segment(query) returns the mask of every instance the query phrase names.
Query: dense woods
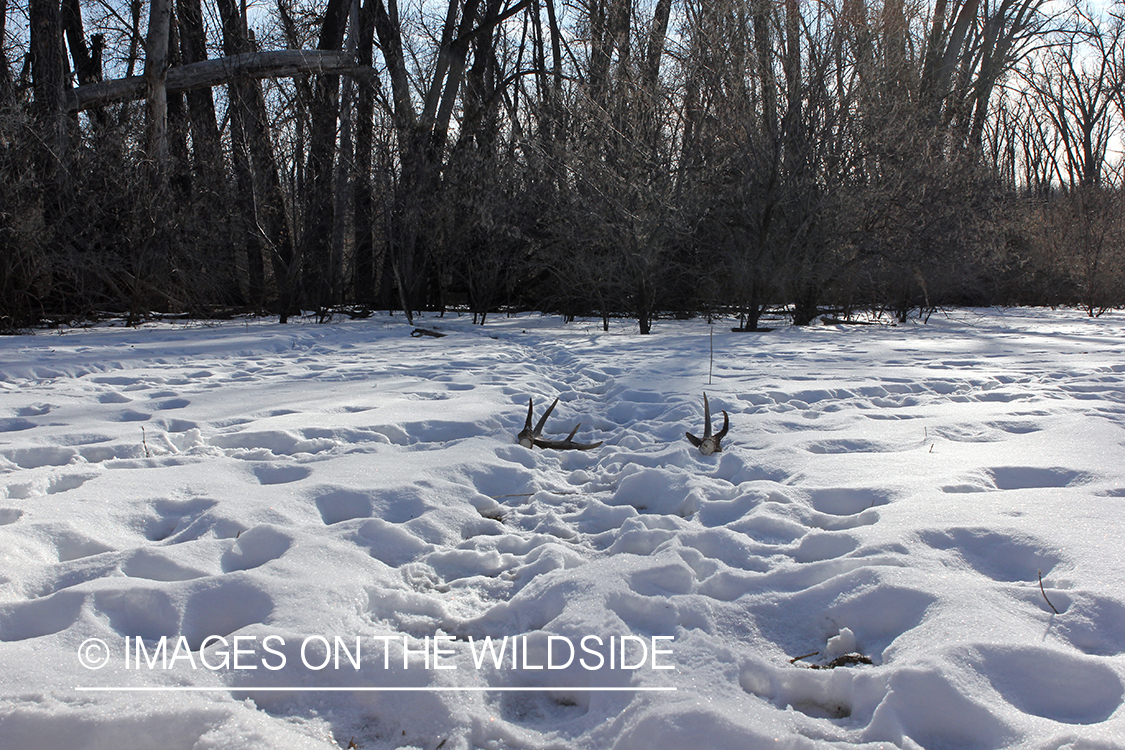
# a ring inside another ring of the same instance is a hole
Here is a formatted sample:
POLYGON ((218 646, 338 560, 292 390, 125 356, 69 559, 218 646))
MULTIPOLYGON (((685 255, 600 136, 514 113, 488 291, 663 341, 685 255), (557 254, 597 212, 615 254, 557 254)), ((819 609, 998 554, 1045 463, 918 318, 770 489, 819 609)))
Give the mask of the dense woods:
POLYGON ((572 316, 631 316, 646 334, 661 315, 728 314, 752 330, 766 311, 782 309, 799 325, 823 315, 875 309, 903 319, 948 304, 1077 304, 1093 315, 1125 302, 1125 230, 1121 142, 1125 108, 1125 5, 1065 6, 1040 0, 579 0, 136 0, 0 0, 0 330, 75 321, 110 312, 138 320, 157 311, 209 316, 244 311, 329 318, 340 311, 464 309, 482 322, 495 311, 535 308, 572 316))

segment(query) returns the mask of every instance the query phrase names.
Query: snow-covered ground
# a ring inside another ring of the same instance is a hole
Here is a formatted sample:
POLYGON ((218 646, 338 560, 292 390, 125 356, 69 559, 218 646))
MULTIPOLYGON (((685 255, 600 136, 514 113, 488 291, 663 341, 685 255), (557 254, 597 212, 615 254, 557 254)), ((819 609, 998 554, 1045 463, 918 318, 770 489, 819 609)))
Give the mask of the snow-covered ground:
POLYGON ((607 335, 597 325, 529 314, 473 327, 467 318, 424 319, 446 338, 414 338, 402 318, 281 326, 267 322, 99 329, 0 339, 0 749, 493 748, 1125 748, 1125 316, 1089 319, 1074 311, 978 310, 935 315, 927 325, 790 328, 740 335, 702 321, 662 322, 645 338, 623 321, 607 335), (531 396, 537 417, 558 396, 544 436, 606 442, 592 452, 529 450, 515 443, 531 396), (732 425, 721 454, 702 457, 683 436, 701 431, 705 390, 717 424, 726 410, 732 425))

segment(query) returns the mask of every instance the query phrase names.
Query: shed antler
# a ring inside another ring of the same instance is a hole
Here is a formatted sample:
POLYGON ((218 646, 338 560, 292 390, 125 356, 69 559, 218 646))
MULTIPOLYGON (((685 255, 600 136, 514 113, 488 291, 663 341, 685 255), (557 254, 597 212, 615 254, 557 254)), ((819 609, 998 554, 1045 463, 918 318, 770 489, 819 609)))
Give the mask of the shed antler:
POLYGON ((575 426, 565 440, 548 440, 539 438, 548 417, 558 402, 557 397, 532 429, 533 409, 533 402, 529 397, 529 406, 524 429, 518 433, 517 438, 520 445, 529 448, 536 446, 546 449, 573 450, 589 450, 601 446, 603 441, 589 444, 575 442, 573 439, 580 424, 575 426))
POLYGON ((530 397, 527 416, 524 429, 518 433, 517 437, 519 444, 527 448, 532 448, 536 440, 541 434, 546 421, 551 412, 558 403, 557 397, 540 419, 536 426, 532 429, 533 409, 533 403, 530 397))
POLYGON ((712 430, 709 403, 705 392, 704 395, 704 416, 705 424, 703 437, 699 438, 689 432, 685 433, 688 440, 704 455, 709 455, 722 451, 721 441, 727 434, 729 430, 729 418, 724 409, 723 413, 724 421, 722 430, 712 436, 712 430))

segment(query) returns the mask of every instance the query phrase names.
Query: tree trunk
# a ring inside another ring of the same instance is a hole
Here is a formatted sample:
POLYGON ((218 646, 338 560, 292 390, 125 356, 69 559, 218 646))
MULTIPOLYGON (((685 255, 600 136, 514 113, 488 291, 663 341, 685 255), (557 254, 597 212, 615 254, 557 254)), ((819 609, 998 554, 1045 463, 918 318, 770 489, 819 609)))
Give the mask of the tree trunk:
POLYGON ((75 72, 79 85, 85 85, 101 81, 101 73, 100 64, 95 65, 95 60, 86 44, 79 0, 63 0, 61 12, 63 28, 65 32, 71 56, 74 62, 75 72))
POLYGON ((962 55, 971 26, 977 15, 980 0, 954 0, 954 8, 950 12, 951 26, 946 26, 945 13, 948 0, 938 0, 935 10, 933 27, 928 42, 926 56, 921 76, 920 91, 922 106, 927 108, 927 113, 934 125, 941 123, 943 108, 947 105, 952 83, 953 74, 962 55))
MULTIPOLYGON (((294 251, 285 209, 276 160, 270 136, 263 95, 257 82, 247 75, 230 78, 228 88, 231 101, 232 141, 237 130, 243 146, 234 152, 236 168, 241 170, 238 195, 246 237, 252 302, 258 303, 264 291, 263 251, 269 255, 278 297, 278 310, 283 324, 296 309, 294 251)), ((258 59, 258 55, 249 52, 250 40, 244 35, 241 13, 232 0, 218 0, 223 27, 225 60, 208 62, 222 63, 234 56, 246 60, 258 59)))
MULTIPOLYGON (((388 244, 384 260, 384 285, 389 285, 393 279, 399 302, 404 313, 411 320, 415 302, 412 291, 405 287, 404 277, 414 284, 413 266, 416 235, 421 213, 416 201, 421 192, 416 187, 424 156, 425 129, 414 108, 406 64, 397 0, 373 0, 375 29, 390 78, 396 141, 400 165, 400 175, 388 226, 388 244)), ((452 13, 454 0, 450 0, 452 13)), ((448 17, 446 29, 451 25, 448 17)))
MULTIPOLYGON (((311 129, 306 171, 306 205, 301 239, 303 270, 302 276, 304 301, 309 308, 319 310, 332 303, 331 279, 335 276, 332 261, 332 233, 334 212, 333 189, 333 168, 336 149, 340 76, 332 74, 317 75, 314 86, 311 129)), ((341 50, 348 16, 349 0, 329 0, 322 25, 318 50, 341 50)))
POLYGON ((597 105, 604 108, 608 93, 608 77, 612 52, 612 39, 608 29, 607 17, 612 0, 591 0, 587 5, 587 24, 590 48, 586 79, 590 98, 597 105))
MULTIPOLYGON (((191 202, 193 183, 201 177, 192 167, 188 143, 188 139, 190 128, 189 115, 183 91, 170 91, 166 89, 167 107, 167 126, 172 185, 176 206, 185 206, 191 202)), ((179 24, 173 9, 170 27, 168 59, 168 67, 173 68, 182 65, 183 61, 181 54, 179 24)))
POLYGON ((561 33, 556 15, 555 0, 544 0, 547 12, 549 32, 551 39, 553 81, 546 109, 552 126, 546 133, 548 140, 548 152, 559 165, 557 184, 561 193, 565 186, 566 149, 562 148, 565 135, 562 100, 563 75, 561 41, 561 33))
POLYGON ((671 6, 671 0, 657 0, 646 53, 645 66, 645 84, 651 91, 655 91, 658 80, 660 62, 663 52, 666 34, 669 22, 671 6))
MULTIPOLYGON (((356 104, 355 164, 356 170, 354 204, 355 258, 353 282, 354 293, 358 302, 364 305, 374 305, 376 297, 376 279, 374 229, 374 193, 371 174, 374 139, 373 126, 374 122, 375 86, 361 81, 356 104)), ((366 0, 361 11, 357 42, 357 61, 360 66, 369 67, 373 64, 374 36, 374 0, 366 0)))
POLYGON ((777 116, 777 84, 774 70, 772 30, 773 13, 773 3, 768 0, 754 0, 753 15, 754 42, 760 78, 761 106, 762 127, 771 151, 776 151, 780 140, 777 116))
MULTIPOLYGON (((350 232, 354 237, 352 220, 354 217, 355 143, 354 128, 356 83, 353 76, 344 76, 343 81, 340 120, 340 154, 336 162, 334 181, 334 206, 332 240, 332 258, 331 293, 334 301, 341 302, 347 298, 344 280, 344 255, 350 232)), ((356 47, 360 21, 360 0, 350 0, 348 31, 344 42, 345 54, 354 60, 357 55, 356 47)))
POLYGON ((148 154, 161 170, 167 160, 169 151, 167 134, 168 120, 166 80, 168 64, 169 35, 171 20, 171 0, 151 0, 144 70, 148 121, 148 154))
MULTIPOLYGON (((5 45, 0 42, 0 107, 5 106, 11 101, 14 95, 14 89, 10 63, 6 54, 5 45)), ((0 0, 0 40, 6 39, 6 24, 8 0, 0 0)))
MULTIPOLYGON (((222 147, 211 86, 187 89, 186 97, 191 128, 195 170, 201 179, 214 187, 218 187, 221 181, 222 147)), ((178 0, 178 9, 180 29, 180 42, 184 64, 200 63, 207 60, 206 39, 200 0, 178 0)))
POLYGON ((803 90, 804 82, 802 77, 800 11, 797 0, 785 0, 785 52, 783 62, 787 99, 783 128, 784 137, 787 148, 786 159, 789 172, 801 173, 805 171, 800 162, 805 157, 804 128, 802 107, 805 99, 803 90))
MULTIPOLYGON (((487 33, 479 33, 475 40, 472 66, 464 76, 462 103, 461 131, 458 146, 466 148, 475 148, 486 158, 490 157, 495 138, 498 134, 493 115, 499 108, 500 100, 496 95, 497 63, 493 49, 491 35, 487 33)), ((489 26, 500 10, 500 1, 489 0, 482 26, 489 26)))
MULTIPOLYGON (((224 237, 245 236, 245 227, 236 232, 231 223, 232 218, 238 214, 226 205, 231 193, 224 164, 222 146, 212 89, 208 87, 185 89, 187 113, 191 133, 194 199, 198 202, 198 210, 218 225, 217 234, 224 237)), ((249 256, 256 260, 247 264, 247 278, 241 278, 238 270, 242 247, 238 242, 224 242, 218 254, 222 288, 227 296, 244 304, 261 306, 264 281, 260 248, 249 256)), ((206 35, 200 0, 177 0, 177 12, 182 63, 189 65, 207 61, 206 35)), ((239 145, 245 149, 245 140, 239 145)))
POLYGON ((31 41, 31 61, 34 98, 33 110, 41 135, 41 149, 37 159, 44 197, 44 219, 49 229, 56 229, 65 213, 73 187, 70 175, 70 138, 65 106, 66 77, 62 29, 59 4, 51 0, 31 0, 29 14, 31 41))

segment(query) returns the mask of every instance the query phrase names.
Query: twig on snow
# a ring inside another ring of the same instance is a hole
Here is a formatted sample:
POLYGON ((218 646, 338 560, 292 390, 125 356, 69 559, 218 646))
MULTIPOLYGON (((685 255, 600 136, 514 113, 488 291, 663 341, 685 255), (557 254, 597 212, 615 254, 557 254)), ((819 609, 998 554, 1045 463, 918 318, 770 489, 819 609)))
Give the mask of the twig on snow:
POLYGON ((1060 614, 1056 607, 1050 602, 1046 595, 1042 580, 1042 574, 1040 569, 1038 575, 1040 589, 1044 599, 1054 612, 1056 614, 1060 614))

